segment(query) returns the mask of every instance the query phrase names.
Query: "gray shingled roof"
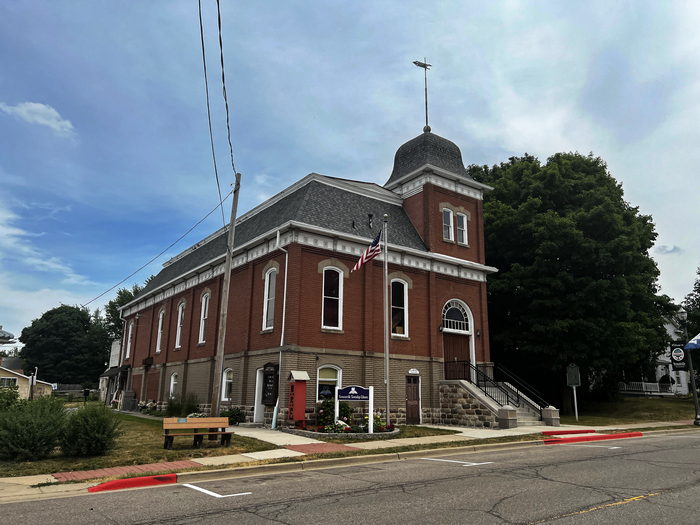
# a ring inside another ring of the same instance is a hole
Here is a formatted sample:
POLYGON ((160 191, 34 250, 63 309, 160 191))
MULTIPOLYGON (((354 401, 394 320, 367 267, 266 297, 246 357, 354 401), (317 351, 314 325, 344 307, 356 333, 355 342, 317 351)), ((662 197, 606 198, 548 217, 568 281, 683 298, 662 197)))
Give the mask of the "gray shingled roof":
MULTIPOLYGON (((383 214, 389 214, 389 243, 404 246, 423 251, 427 249, 402 207, 320 182, 316 180, 311 181, 275 203, 236 225, 235 246, 240 246, 261 235, 278 227, 291 220, 312 225, 329 231, 349 234, 367 238, 369 242, 378 232, 381 227, 383 214), (368 214, 373 214, 373 229, 369 227, 368 214)), ((223 231, 220 235, 164 268, 144 288, 140 296, 147 294, 168 282, 206 263, 224 255, 225 251, 227 232, 223 231)))
POLYGON ((400 146, 395 155, 393 171, 385 186, 418 169, 427 163, 465 177, 470 178, 463 164, 461 152, 458 146, 451 141, 429 131, 425 132, 400 146))

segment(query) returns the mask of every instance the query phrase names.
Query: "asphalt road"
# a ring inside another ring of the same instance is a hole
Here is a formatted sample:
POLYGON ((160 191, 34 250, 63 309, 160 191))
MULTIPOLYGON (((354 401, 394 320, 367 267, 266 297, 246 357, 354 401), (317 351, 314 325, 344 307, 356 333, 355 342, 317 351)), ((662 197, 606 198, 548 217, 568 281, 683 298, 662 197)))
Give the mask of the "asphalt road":
POLYGON ((146 523, 344 524, 443 523, 491 524, 509 523, 606 524, 700 524, 700 432, 689 432, 601 442, 546 446, 426 458, 281 474, 277 474, 113 492, 59 499, 1 505, 3 520, 12 523, 84 524, 115 523, 123 524, 146 523))

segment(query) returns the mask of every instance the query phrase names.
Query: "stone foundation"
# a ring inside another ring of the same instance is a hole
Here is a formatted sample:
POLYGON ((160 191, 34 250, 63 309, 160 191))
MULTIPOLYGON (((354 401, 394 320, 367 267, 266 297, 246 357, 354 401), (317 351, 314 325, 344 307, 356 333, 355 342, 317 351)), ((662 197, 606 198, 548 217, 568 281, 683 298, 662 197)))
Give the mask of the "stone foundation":
POLYGON ((441 384, 439 388, 440 398, 440 420, 438 424, 488 428, 497 428, 497 417, 487 407, 471 396, 469 392, 462 388, 457 384, 441 384))

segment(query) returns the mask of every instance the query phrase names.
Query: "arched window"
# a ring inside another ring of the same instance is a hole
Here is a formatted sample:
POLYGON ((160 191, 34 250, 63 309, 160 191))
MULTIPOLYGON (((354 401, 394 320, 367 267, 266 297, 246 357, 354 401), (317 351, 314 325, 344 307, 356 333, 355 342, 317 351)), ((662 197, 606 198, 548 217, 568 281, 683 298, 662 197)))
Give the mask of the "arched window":
POLYGON ((176 373, 172 373, 170 377, 169 392, 169 397, 172 398, 176 397, 177 393, 178 378, 178 374, 176 373))
POLYGON ((467 306, 459 300, 454 299, 447 302, 443 308, 442 317, 442 327, 443 331, 456 333, 471 334, 470 319, 470 314, 467 306))
POLYGON ((233 385, 233 370, 229 368, 224 370, 222 378, 222 390, 221 401, 229 401, 232 399, 233 385))
POLYGON ((322 401, 325 399, 335 399, 335 386, 342 387, 342 369, 333 365, 325 365, 317 369, 317 401, 322 401))
POLYGON ((176 349, 181 347, 181 342, 182 332, 184 325, 185 303, 181 302, 178 306, 177 311, 177 322, 175 344, 176 349))
POLYGON ((155 349, 156 354, 160 353, 162 349, 162 343, 164 326, 164 322, 165 310, 161 309, 158 316, 157 340, 156 343, 156 351, 155 349))
POLYGON ((130 321, 128 327, 128 331, 126 345, 125 355, 125 359, 128 359, 130 356, 133 338, 133 329, 134 325, 133 321, 130 321))
POLYGON ((202 295, 201 300, 200 314, 199 335, 198 343, 205 343, 205 336, 206 324, 208 316, 210 294, 207 292, 202 295))
POLYGON ((343 284, 343 272, 336 268, 328 267, 323 270, 323 300, 322 323, 322 328, 338 329, 342 329, 343 284))
POLYGON ((263 310, 263 324, 262 329, 267 330, 272 329, 274 326, 275 302, 277 270, 273 268, 266 272, 265 276, 263 310))
POLYGON ((401 280, 396 279, 391 281, 391 331, 392 335, 404 336, 408 337, 408 287, 407 283, 401 280))

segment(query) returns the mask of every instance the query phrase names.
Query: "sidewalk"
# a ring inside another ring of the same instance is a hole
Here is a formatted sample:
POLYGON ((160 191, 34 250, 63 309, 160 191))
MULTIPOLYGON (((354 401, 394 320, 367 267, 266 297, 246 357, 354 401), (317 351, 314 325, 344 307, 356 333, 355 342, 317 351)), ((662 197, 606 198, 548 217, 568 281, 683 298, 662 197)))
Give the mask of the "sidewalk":
POLYGON ((461 441, 489 439, 539 433, 549 430, 573 430, 594 429, 598 431, 623 430, 627 428, 660 428, 678 425, 693 425, 691 420, 685 421, 645 423, 605 426, 563 425, 559 427, 539 426, 528 426, 510 429, 482 429, 428 425, 424 426, 457 430, 458 434, 376 440, 349 444, 336 444, 265 428, 230 427, 234 434, 260 440, 278 446, 272 450, 240 454, 198 458, 187 460, 79 471, 19 477, 0 478, 0 503, 29 499, 39 499, 85 492, 94 482, 46 485, 41 487, 31 487, 38 484, 88 480, 100 478, 142 474, 147 475, 170 473, 203 466, 230 466, 243 467, 254 462, 323 453, 336 452, 366 451, 427 444, 447 444, 461 441))

